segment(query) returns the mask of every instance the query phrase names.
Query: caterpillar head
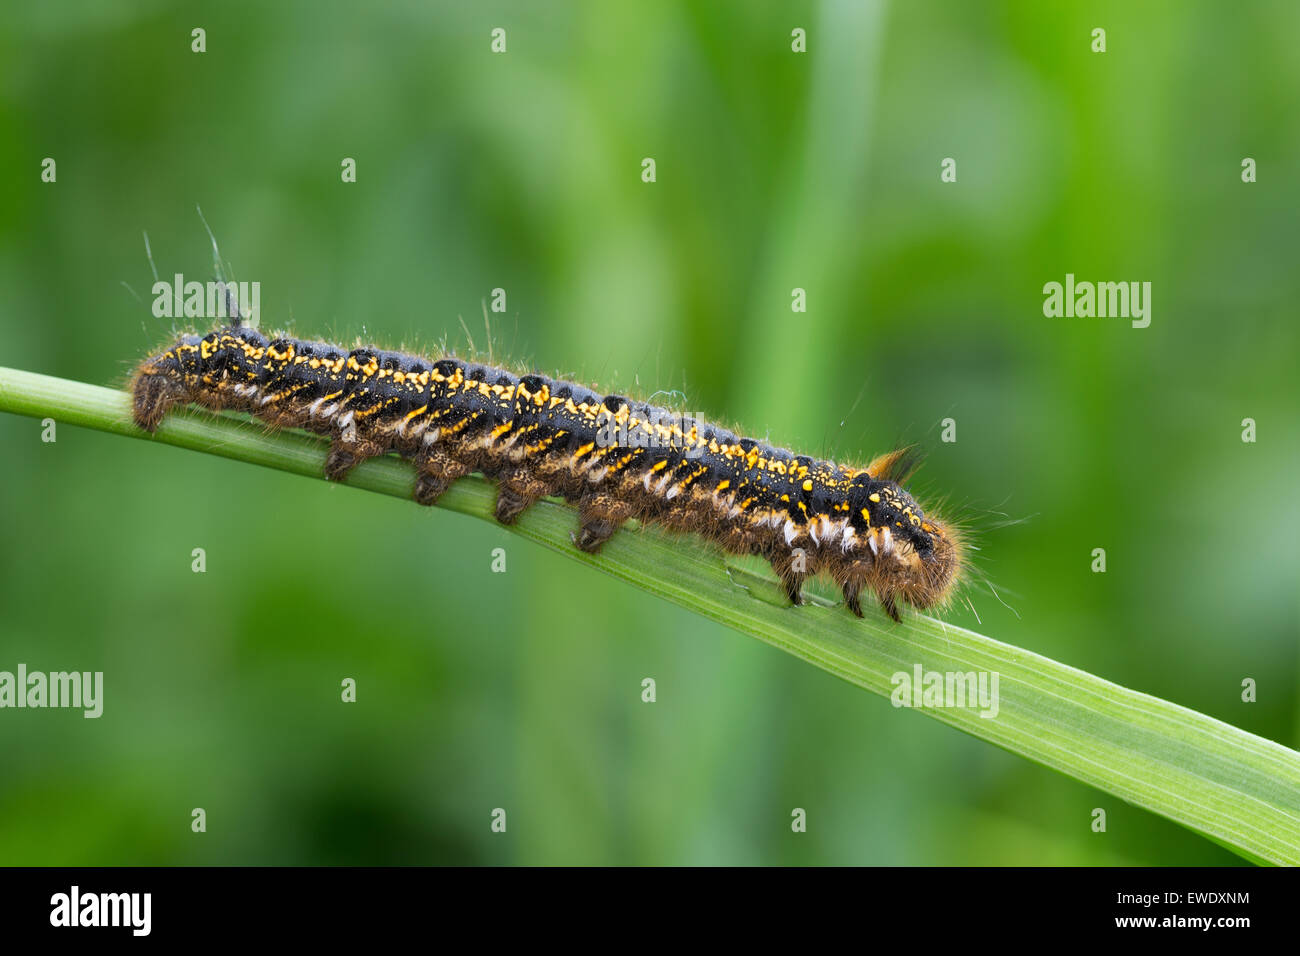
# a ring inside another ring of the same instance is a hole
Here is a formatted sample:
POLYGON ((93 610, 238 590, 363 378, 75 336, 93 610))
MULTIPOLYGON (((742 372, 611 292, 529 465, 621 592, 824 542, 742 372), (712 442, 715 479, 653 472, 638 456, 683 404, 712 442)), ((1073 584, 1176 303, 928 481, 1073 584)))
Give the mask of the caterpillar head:
POLYGON ((894 480, 861 475, 855 481, 849 500, 859 562, 864 574, 865 583, 873 589, 892 615, 894 599, 899 598, 920 609, 943 603, 949 593, 961 564, 960 545, 952 529, 935 518, 924 513, 913 497, 894 480))

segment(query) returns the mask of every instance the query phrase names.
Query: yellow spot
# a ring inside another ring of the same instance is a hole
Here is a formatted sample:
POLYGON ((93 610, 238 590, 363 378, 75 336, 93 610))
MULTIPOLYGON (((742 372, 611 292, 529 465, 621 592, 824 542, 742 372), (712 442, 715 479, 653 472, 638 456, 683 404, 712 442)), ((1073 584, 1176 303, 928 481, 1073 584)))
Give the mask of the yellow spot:
POLYGON ((731 486, 729 480, 724 480, 718 484, 715 490, 720 492, 725 490, 731 486))
POLYGON ((869 496, 869 500, 874 503, 880 503, 881 499, 879 493, 874 493, 869 496))
POLYGON ((802 484, 802 489, 806 492, 811 492, 813 489, 813 482, 809 479, 805 479, 802 484))

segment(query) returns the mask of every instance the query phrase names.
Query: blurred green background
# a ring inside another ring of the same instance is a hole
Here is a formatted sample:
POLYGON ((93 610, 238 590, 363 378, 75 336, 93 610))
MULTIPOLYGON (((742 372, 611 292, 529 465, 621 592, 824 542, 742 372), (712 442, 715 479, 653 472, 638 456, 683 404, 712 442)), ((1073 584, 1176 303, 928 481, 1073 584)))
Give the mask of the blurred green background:
MULTIPOLYGON (((1024 3, 585 3, 97 2, 4 5, 0 28, 0 364, 113 386, 171 331, 150 313, 144 230, 161 274, 212 277, 200 204, 238 278, 261 282, 263 324, 314 337, 464 346, 461 318, 483 346, 483 302, 502 286, 509 308, 491 324, 496 354, 623 392, 683 391, 686 405, 798 450, 859 462, 903 439, 928 450, 917 497, 946 497, 980 541, 979 568, 1010 607, 979 586, 949 619, 1293 746, 1297 743, 1297 248, 1300 7, 1291 2, 1092 4, 1087 11, 1024 3), (1152 323, 1043 317, 1043 286, 1070 271, 1080 279, 1153 282, 1152 323), (1089 572, 1094 547, 1107 549, 1108 573, 1089 572), (1258 703, 1240 702, 1244 677, 1259 681, 1258 703), (808 53, 791 53, 792 28, 807 29, 808 53), (807 289, 808 313, 791 313, 792 288, 807 289), (357 159, 358 182, 340 182, 342 158, 357 159), (958 182, 940 182, 942 158, 957 159, 958 182), (42 158, 57 159, 57 183, 40 182, 42 158), (1258 183, 1240 181, 1242 158, 1258 161, 1258 183), (506 29, 507 53, 490 53, 492 28, 506 29), (192 28, 206 29, 207 53, 190 52, 192 28), (1240 441, 1244 417, 1258 422, 1258 443, 1240 441), (642 158, 657 160, 657 183, 641 182, 642 158), (1107 29, 1107 53, 1089 50, 1096 26, 1107 29), (939 441, 943 418, 956 419, 957 442, 939 441)), ((0 668, 104 670, 106 714, 95 722, 70 711, 0 711, 0 863, 1234 864, 1237 857, 1174 825, 865 692, 479 521, 231 462, 66 427, 44 445, 36 421, 0 415, 0 668), (359 703, 339 703, 342 678, 358 680, 359 703), (790 832, 791 808, 808 810, 808 833, 790 832), (191 808, 207 809, 208 833, 190 832, 191 808), (494 807, 508 810, 508 833, 489 832, 494 807), (1108 810, 1108 833, 1090 832, 1092 808, 1108 810), (645 676, 658 680, 658 703, 640 703, 645 676), (507 550, 507 574, 489 573, 495 547, 507 550), (191 573, 192 548, 206 548, 207 573, 191 573)))

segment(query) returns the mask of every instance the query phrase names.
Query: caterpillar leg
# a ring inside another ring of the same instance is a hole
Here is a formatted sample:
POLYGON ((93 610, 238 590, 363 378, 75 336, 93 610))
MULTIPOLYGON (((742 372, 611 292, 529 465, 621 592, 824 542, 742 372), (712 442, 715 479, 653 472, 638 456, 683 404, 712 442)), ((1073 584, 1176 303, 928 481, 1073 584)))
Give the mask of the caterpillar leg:
POLYGON ((546 495, 550 490, 544 482, 530 478, 523 472, 515 471, 501 476, 495 511, 496 519, 504 524, 512 524, 518 516, 538 499, 546 495))
POLYGON ((324 474, 327 479, 333 481, 342 481, 355 466, 368 459, 383 453, 384 448, 376 443, 363 441, 357 442, 349 442, 337 437, 331 445, 324 467, 324 474))
POLYGON ((809 575, 806 565, 806 557, 801 553, 796 554, 781 553, 771 558, 771 562, 774 570, 781 581, 787 596, 793 605, 798 606, 802 604, 802 584, 809 575))
POLYGON ((847 607, 859 618, 864 616, 860 598, 862 587, 862 582, 857 580, 849 580, 843 584, 843 593, 847 607))
POLYGON ((582 497, 579 503, 579 530, 573 537, 574 543, 579 549, 589 553, 596 553, 605 541, 609 539, 632 514, 631 506, 610 496, 601 494, 590 494, 582 497))
POLYGON ((416 465, 417 471, 413 496, 416 502, 423 505, 432 505, 447 489, 456 480, 469 474, 471 470, 467 465, 453 459, 443 451, 435 450, 417 459, 416 465))
POLYGON ((895 599, 904 593, 890 575, 880 573, 879 565, 860 561, 853 561, 841 567, 835 579, 841 586, 847 607, 858 617, 865 617, 861 601, 864 591, 874 592, 878 597, 880 605, 884 612, 897 623, 901 620, 895 599))

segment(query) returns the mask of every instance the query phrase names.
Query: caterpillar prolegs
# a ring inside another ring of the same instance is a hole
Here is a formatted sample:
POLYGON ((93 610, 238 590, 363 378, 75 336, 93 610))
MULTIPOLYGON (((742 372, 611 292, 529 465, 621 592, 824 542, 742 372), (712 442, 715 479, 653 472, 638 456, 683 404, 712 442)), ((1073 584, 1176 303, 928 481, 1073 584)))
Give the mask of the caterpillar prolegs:
POLYGON ((139 426, 152 432, 172 406, 187 404, 248 412, 276 428, 301 428, 332 436, 324 475, 340 481, 361 461, 395 451, 415 464, 414 499, 430 505, 457 479, 476 471, 500 482, 495 517, 508 525, 541 496, 559 496, 577 505, 579 526, 572 539, 578 548, 593 553, 630 517, 651 521, 677 531, 699 533, 732 553, 758 555, 770 562, 796 605, 806 577, 825 572, 841 587, 848 607, 860 617, 862 592, 870 591, 895 621, 900 600, 921 609, 944 603, 962 568, 961 544, 950 526, 924 513, 902 486, 913 463, 905 452, 892 452, 861 468, 846 467, 774 447, 642 402, 595 392, 576 384, 446 357, 435 359, 366 347, 352 348, 266 335, 236 322, 203 335, 190 334, 140 365, 132 381, 134 418, 139 426))

